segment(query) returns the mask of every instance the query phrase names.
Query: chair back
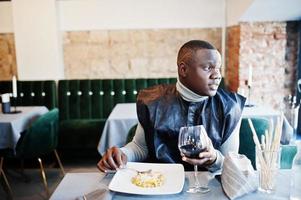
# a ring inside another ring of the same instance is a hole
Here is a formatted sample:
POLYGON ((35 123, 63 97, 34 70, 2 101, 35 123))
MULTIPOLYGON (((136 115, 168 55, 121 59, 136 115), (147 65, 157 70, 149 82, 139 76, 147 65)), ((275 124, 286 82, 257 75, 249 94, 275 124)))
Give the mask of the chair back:
POLYGON ((17 144, 16 151, 16 157, 29 158, 36 157, 50 152, 56 148, 58 143, 58 122, 59 112, 57 108, 55 108, 38 118, 22 135, 20 139, 17 144))
POLYGON ((128 132, 127 139, 126 138, 126 143, 127 143, 131 142, 135 134, 137 126, 139 125, 137 124, 135 124, 135 126, 134 124, 128 132))
POLYGON ((297 153, 297 146, 295 145, 281 145, 281 151, 280 164, 280 168, 283 169, 291 169, 293 164, 294 159, 297 153))
MULTIPOLYGON (((243 118, 241 123, 240 132, 240 138, 239 153, 242 154, 246 155, 246 157, 250 159, 252 165, 256 170, 255 151, 255 144, 253 140, 253 135, 250 127, 247 118, 243 118)), ((265 134, 265 130, 268 130, 269 126, 269 123, 268 119, 264 118, 250 118, 253 124, 258 137, 259 138, 261 138, 261 135, 265 134)))

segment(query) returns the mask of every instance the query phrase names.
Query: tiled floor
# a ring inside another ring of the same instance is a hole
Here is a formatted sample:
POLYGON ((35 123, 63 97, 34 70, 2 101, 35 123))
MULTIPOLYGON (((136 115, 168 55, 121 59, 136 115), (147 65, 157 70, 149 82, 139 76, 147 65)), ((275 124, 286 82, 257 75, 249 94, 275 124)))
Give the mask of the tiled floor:
MULTIPOLYGON (((13 192, 13 199, 20 200, 43 200, 48 199, 44 188, 39 168, 32 167, 30 168, 25 168, 25 174, 30 180, 26 181, 23 176, 19 173, 19 168, 14 166, 9 166, 5 168, 5 171, 9 182, 13 192)), ((67 161, 65 162, 62 160, 66 173, 71 172, 97 172, 96 164, 98 160, 89 158, 90 159, 80 159, 77 161, 67 161)), ((51 167, 51 163, 45 166, 45 171, 50 192, 52 193, 60 182, 62 180, 63 176, 60 169, 55 167, 51 167)), ((2 177, 0 177, 0 182, 2 185, 0 185, 0 200, 10 199, 7 196, 3 187, 4 182, 2 177)))

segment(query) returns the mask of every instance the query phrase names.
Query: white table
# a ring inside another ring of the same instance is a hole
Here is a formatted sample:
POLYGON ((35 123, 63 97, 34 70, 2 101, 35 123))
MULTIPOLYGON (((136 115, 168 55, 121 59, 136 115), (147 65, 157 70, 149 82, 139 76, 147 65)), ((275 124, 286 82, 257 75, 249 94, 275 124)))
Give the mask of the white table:
MULTIPOLYGON (((138 123, 137 115, 136 110, 136 103, 120 103, 115 106, 106 122, 101 138, 98 145, 98 151, 101 155, 109 148, 114 146, 121 147, 125 145, 128 132, 132 126, 138 123)), ((253 117, 264 117, 273 119, 276 123, 276 117, 280 116, 280 112, 276 111, 271 108, 267 106, 256 106, 252 107, 245 107, 242 114, 242 118, 253 117)), ((283 137, 289 137, 294 132, 285 118, 284 122, 283 131, 287 135, 283 137)), ((283 138, 283 140, 288 140, 285 138, 283 138)))
MULTIPOLYGON (((108 175, 106 176, 102 173, 99 172, 95 173, 67 173, 50 198, 50 200, 66 200, 83 199, 82 196, 101 188, 107 189, 107 191, 104 199, 107 200, 114 199, 118 200, 141 199, 160 199, 193 200, 206 200, 211 199, 228 200, 223 191, 220 183, 217 179, 213 178, 213 175, 207 172, 200 172, 199 177, 200 181, 209 180, 209 186, 211 190, 209 193, 203 194, 192 194, 185 192, 191 183, 193 183, 193 172, 185 172, 185 184, 182 193, 170 195, 149 195, 151 196, 129 194, 112 192, 108 190, 108 186, 113 176, 114 175, 108 175)), ((292 177, 290 170, 281 170, 277 176, 276 191, 275 193, 270 195, 255 191, 244 196, 238 199, 249 200, 273 199, 282 200, 289 199, 290 192, 294 191, 301 199, 301 171, 300 169, 295 173, 293 175, 296 187, 292 187, 288 180, 291 175, 292 177)))
POLYGON ((11 114, 3 114, 0 110, 0 149, 7 149, 5 148, 15 149, 16 145, 18 141, 21 136, 21 132, 25 130, 39 117, 45 113, 49 111, 48 110, 45 106, 29 106, 27 107, 16 107, 18 108, 16 109, 21 111, 21 113, 11 114))

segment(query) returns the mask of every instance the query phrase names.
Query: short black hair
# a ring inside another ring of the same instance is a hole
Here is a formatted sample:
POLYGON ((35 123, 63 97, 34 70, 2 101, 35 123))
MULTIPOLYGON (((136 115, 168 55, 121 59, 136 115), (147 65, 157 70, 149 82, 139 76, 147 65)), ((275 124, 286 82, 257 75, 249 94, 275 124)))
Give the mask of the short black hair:
POLYGON ((191 57, 197 50, 202 49, 208 49, 217 50, 213 45, 206 41, 202 40, 193 40, 186 42, 180 49, 178 53, 177 61, 178 67, 180 63, 184 61, 185 62, 189 62, 191 61, 191 57))

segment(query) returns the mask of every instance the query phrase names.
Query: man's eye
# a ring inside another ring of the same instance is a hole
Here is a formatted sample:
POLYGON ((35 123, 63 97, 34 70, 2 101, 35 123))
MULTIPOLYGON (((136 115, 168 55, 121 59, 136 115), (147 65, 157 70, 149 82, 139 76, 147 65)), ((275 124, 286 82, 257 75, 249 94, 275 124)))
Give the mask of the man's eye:
POLYGON ((211 69, 211 67, 207 66, 209 67, 203 67, 204 71, 210 71, 211 69))

